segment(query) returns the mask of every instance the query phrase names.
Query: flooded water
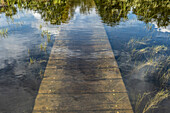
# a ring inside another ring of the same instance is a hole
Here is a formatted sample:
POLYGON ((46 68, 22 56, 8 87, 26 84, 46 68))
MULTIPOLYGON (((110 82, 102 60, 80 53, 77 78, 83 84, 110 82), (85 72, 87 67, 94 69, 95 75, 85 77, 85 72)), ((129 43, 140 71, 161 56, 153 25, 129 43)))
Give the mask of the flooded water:
MULTIPOLYGON (((23 0, 10 0, 6 1, 2 0, 0 2, 0 113, 31 113, 33 109, 36 96, 51 52, 54 42, 59 35, 62 28, 67 28, 67 26, 75 23, 81 17, 81 24, 75 24, 72 30, 68 30, 69 34, 81 36, 80 38, 76 38, 77 42, 81 42, 81 38, 84 34, 80 31, 83 29, 83 24, 90 23, 89 17, 94 18, 94 23, 97 14, 97 16, 103 24, 112 48, 114 54, 123 78, 124 83, 125 83, 132 106, 135 113, 148 113, 152 112, 157 113, 166 113, 170 112, 169 106, 170 100, 168 97, 170 89, 170 82, 169 78, 170 66, 170 27, 169 23, 170 15, 170 5, 169 0, 151 0, 147 1, 143 0, 48 0, 50 1, 42 0, 31 0, 27 1, 23 0), (75 34, 71 31, 74 31, 76 26, 82 28, 78 30, 83 34, 75 34)), ((89 29, 88 33, 91 35, 91 30, 89 29)), ((84 42, 79 44, 83 46, 84 42)))

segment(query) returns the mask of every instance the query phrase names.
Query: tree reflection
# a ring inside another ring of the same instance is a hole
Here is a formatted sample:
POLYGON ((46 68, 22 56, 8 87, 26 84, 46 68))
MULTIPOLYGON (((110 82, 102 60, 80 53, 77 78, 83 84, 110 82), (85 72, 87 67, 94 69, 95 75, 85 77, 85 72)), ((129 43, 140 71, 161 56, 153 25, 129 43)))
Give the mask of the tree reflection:
POLYGON ((32 10, 39 13, 40 14, 42 19, 46 21, 52 23, 50 24, 55 24, 59 25, 62 23, 66 23, 73 17, 76 7, 80 7, 80 13, 87 14, 94 6, 94 2, 93 2, 90 0, 1 0, 1 4, 4 6, 0 8, 0 13, 4 13, 7 15, 5 16, 11 17, 17 13, 17 8, 21 9, 22 8, 30 10, 32 10))
MULTIPOLYGON (((102 19, 104 23, 109 24, 107 25, 113 26, 118 24, 122 21, 124 21, 128 19, 128 13, 131 9, 132 8, 133 13, 137 15, 139 20, 146 22, 144 23, 152 22, 156 22, 158 27, 164 26, 168 26, 169 20, 170 5, 169 0, 163 0, 165 1, 159 0, 94 0, 97 6, 98 12, 102 19)), ((33 10, 41 14, 42 19, 46 21, 48 21, 52 24, 57 24, 66 23, 73 17, 76 7, 80 7, 80 13, 87 14, 88 14, 95 5, 93 1, 91 0, 1 0, 0 3, 6 7, 0 7, 0 13, 5 12, 6 16, 12 17, 11 16, 16 14, 17 12, 16 4, 18 8, 21 8, 33 10)))
POLYGON ((158 27, 165 26, 165 27, 168 26, 169 20, 170 5, 169 0, 95 0, 99 13, 104 23, 105 23, 112 26, 120 23, 120 21, 123 21, 129 18, 127 16, 128 13, 131 9, 132 8, 133 13, 137 15, 139 20, 146 22, 144 23, 152 22, 156 22, 158 26, 158 27))
POLYGON ((109 24, 107 25, 113 26, 119 24, 120 21, 125 20, 127 19, 127 15, 130 10, 131 6, 129 1, 128 3, 126 0, 95 0, 98 10, 99 13, 104 23, 109 24))
POLYGON ((164 26, 168 26, 169 22, 170 8, 170 4, 169 0, 136 0, 133 2, 134 6, 133 4, 134 9, 133 7, 133 11, 137 16, 138 14, 138 19, 147 23, 150 22, 156 22, 158 27, 164 26))

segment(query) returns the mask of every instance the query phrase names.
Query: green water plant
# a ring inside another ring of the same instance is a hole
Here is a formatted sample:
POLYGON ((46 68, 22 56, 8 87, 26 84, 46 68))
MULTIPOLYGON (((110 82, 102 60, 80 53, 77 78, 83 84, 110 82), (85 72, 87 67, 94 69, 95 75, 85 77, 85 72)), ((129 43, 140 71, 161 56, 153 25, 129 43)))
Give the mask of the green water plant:
POLYGON ((41 35, 42 38, 44 38, 44 32, 42 32, 41 35))
POLYGON ((148 112, 148 111, 153 109, 158 108, 159 103, 166 99, 166 97, 167 99, 169 95, 169 91, 167 90, 162 90, 158 92, 157 93, 153 98, 149 99, 149 100, 146 104, 144 108, 142 113, 144 113, 148 112))
POLYGON ((40 46, 41 52, 42 50, 46 51, 47 47, 47 42, 43 43, 45 44, 41 43, 40 46))
POLYGON ((40 74, 40 78, 43 78, 43 74, 44 72, 41 68, 39 74, 40 74))
POLYGON ((168 48, 166 46, 162 45, 160 45, 153 47, 152 51, 153 49, 153 54, 155 54, 161 51, 167 51, 168 48))
POLYGON ((168 83, 170 76, 170 70, 169 68, 167 72, 163 72, 165 73, 160 77, 160 80, 161 86, 166 86, 167 82, 168 83))
POLYGON ((46 51, 47 45, 46 41, 44 44, 44 51, 46 51))
POLYGON ((0 36, 6 38, 8 35, 8 28, 6 29, 1 29, 0 32, 0 36))
POLYGON ((51 40, 51 36, 48 32, 47 34, 47 41, 50 42, 51 40))
POLYGON ((34 59, 32 58, 30 58, 30 64, 33 64, 34 63, 34 59))
POLYGON ((30 49, 28 49, 28 54, 30 54, 30 49))
POLYGON ((40 49, 43 50, 43 44, 41 42, 40 47, 40 49))
POLYGON ((42 25, 40 25, 39 28, 42 29, 42 25))
POLYGON ((150 92, 146 92, 141 95, 141 94, 138 95, 135 106, 135 113, 139 113, 140 111, 140 107, 142 106, 140 106, 142 102, 144 99, 145 98, 150 94, 152 94, 150 92))
POLYGON ((169 91, 167 90, 162 89, 162 90, 156 92, 156 94, 151 93, 151 92, 144 93, 141 95, 140 93, 138 96, 135 106, 135 113, 146 113, 157 108, 158 108, 158 107, 161 102, 169 97, 169 91), (150 96, 153 95, 155 96, 150 96))

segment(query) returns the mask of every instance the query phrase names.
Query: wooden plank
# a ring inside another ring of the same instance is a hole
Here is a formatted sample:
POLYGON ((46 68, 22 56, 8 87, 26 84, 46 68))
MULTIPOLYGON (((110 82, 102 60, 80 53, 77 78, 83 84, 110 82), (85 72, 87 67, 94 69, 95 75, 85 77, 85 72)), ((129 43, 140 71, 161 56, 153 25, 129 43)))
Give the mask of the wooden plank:
POLYGON ((61 94, 63 95, 57 94, 39 94, 37 97, 37 104, 40 106, 35 106, 36 111, 40 110, 55 111, 59 110, 64 111, 62 110, 71 111, 75 111, 73 110, 82 111, 88 110, 92 111, 97 110, 95 111, 114 110, 119 110, 123 108, 123 110, 130 110, 131 106, 126 104, 127 101, 129 101, 126 95, 125 97, 125 94, 127 93, 107 93, 103 95, 103 93, 98 93, 94 94, 61 94), (87 104, 87 99, 90 102, 88 103, 87 104), (64 103, 63 101, 64 99, 64 103), (55 103, 57 104, 54 104, 55 103))
POLYGON ((40 88, 39 93, 47 93, 51 94, 56 93, 74 93, 108 93, 115 92, 117 93, 124 92, 125 94, 126 90, 126 89, 123 83, 122 79, 113 79, 93 80, 89 81, 85 80, 73 81, 75 80, 59 81, 55 81, 55 78, 53 81, 45 80, 43 80, 41 85, 40 88))
POLYGON ((103 25, 100 21, 100 19, 96 13, 92 15, 84 15, 89 22, 84 23, 84 18, 80 18, 76 19, 70 23, 61 28, 62 29, 59 36, 55 40, 49 59, 44 75, 44 77, 41 83, 38 94, 36 98, 34 107, 33 112, 36 113, 74 113, 133 113, 133 112, 125 86, 111 47, 103 25))
POLYGON ((53 69, 47 68, 49 69, 45 71, 47 72, 45 72, 43 81, 45 80, 49 80, 54 81, 52 80, 58 81, 56 80, 60 81, 64 81, 75 80, 75 78, 81 80, 88 80, 86 81, 92 80, 96 80, 113 79, 117 79, 121 78, 119 69, 117 68, 112 68, 102 69, 98 69, 98 71, 97 71, 93 69, 86 69, 78 70, 72 69, 71 72, 69 70, 61 69, 53 69), (76 77, 79 76, 81 77, 76 77), (75 76, 72 76, 73 75, 75 76))

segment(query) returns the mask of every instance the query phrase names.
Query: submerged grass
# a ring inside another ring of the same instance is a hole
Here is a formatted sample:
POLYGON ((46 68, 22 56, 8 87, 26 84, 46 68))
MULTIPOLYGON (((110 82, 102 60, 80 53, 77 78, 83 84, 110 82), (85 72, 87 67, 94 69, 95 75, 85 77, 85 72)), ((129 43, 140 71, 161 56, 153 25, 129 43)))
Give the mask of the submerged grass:
POLYGON ((136 102, 135 109, 135 113, 146 113, 157 108, 158 108, 158 107, 161 102, 169 97, 169 91, 167 90, 163 90, 163 88, 160 92, 159 90, 151 99, 151 94, 153 93, 148 92, 150 93, 144 93, 143 95, 139 94, 139 95, 136 102))
POLYGON ((146 99, 146 95, 147 96, 151 93, 144 93, 143 95, 139 94, 135 105, 135 112, 138 113, 140 112, 140 106, 142 102, 144 99, 145 97, 146 99))
POLYGON ((146 113, 148 111, 153 109, 158 108, 159 103, 161 102, 169 96, 169 91, 167 90, 163 91, 165 90, 162 90, 160 91, 152 98, 147 102, 144 108, 142 113, 146 113))
POLYGON ((168 69, 168 71, 164 73, 162 77, 160 79, 161 85, 164 86, 168 83, 170 76, 170 69, 168 69))
MULTIPOLYGON (((170 71, 169 67, 170 65, 170 58, 168 54, 168 47, 164 45, 153 45, 152 42, 151 37, 147 37, 140 39, 136 39, 132 38, 127 44, 128 48, 128 51, 130 51, 130 58, 129 62, 131 62, 135 61, 135 64, 133 63, 136 70, 144 72, 145 75, 142 77, 148 78, 145 80, 152 80, 149 82, 153 82, 160 90, 155 92, 155 94, 151 93, 143 93, 143 95, 139 95, 135 104, 135 113, 148 113, 152 112, 152 110, 156 109, 162 101, 169 97, 169 88, 168 83, 169 85, 170 71)), ((148 26, 150 30, 151 28, 152 30, 152 26, 148 26)))

